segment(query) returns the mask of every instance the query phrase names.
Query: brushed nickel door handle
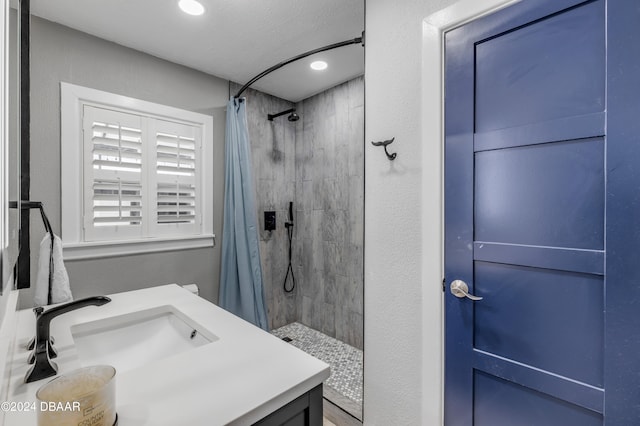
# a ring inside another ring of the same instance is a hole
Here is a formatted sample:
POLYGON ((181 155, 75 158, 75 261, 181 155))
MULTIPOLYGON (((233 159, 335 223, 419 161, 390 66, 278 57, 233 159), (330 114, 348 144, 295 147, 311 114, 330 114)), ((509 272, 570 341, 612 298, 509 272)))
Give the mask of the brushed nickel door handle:
POLYGON ((473 301, 479 301, 483 299, 483 297, 476 296, 469 293, 469 290, 467 285, 464 281, 460 280, 454 280, 450 285, 450 292, 455 296, 459 298, 467 298, 473 301))

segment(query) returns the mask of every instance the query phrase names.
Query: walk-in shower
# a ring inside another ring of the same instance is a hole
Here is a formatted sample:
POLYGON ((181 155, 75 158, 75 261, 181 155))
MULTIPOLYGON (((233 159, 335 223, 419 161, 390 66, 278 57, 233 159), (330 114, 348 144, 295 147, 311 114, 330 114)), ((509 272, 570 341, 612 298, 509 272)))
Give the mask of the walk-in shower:
MULTIPOLYGON (((259 243, 269 327, 274 335, 331 365, 332 374, 324 385, 325 415, 336 424, 357 424, 362 417, 363 360, 364 212, 364 78, 360 76, 305 99, 293 102, 250 89, 240 101, 246 102, 248 131, 250 137, 257 211, 270 213, 259 226, 261 234, 259 243)), ((239 84, 231 87, 237 99, 252 82, 296 58, 266 70, 241 88, 239 84)), ((330 46, 334 48, 363 42, 359 38, 330 46)))
POLYGON ((364 77, 359 77, 298 102, 293 103, 252 90, 247 95, 249 131, 252 139, 252 154, 258 191, 257 208, 261 219, 263 211, 275 212, 277 225, 273 231, 262 231, 260 250, 263 268, 268 314, 272 333, 304 351, 330 364, 332 374, 323 387, 327 410, 348 418, 335 424, 355 424, 362 414, 363 358, 363 277, 364 133, 364 77), (285 120, 294 108, 301 118, 295 123, 285 120), (287 227, 287 223, 295 223, 295 227, 287 227))

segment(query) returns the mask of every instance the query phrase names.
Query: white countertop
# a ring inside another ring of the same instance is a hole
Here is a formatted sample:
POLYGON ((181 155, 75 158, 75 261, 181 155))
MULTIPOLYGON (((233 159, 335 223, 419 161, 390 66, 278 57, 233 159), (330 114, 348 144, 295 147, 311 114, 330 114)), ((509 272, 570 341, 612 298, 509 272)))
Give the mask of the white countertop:
MULTIPOLYGON (((70 329, 73 325, 171 304, 220 339, 190 351, 157 361, 133 370, 116 373, 116 406, 119 426, 206 425, 249 425, 271 413, 329 378, 329 366, 321 361, 176 285, 167 285, 152 288, 111 295, 112 302, 99 307, 89 306, 62 315, 51 321, 51 333, 56 340, 58 376, 81 367, 74 345, 70 329)), ((26 343, 35 334, 35 317, 31 309, 17 312, 17 320, 13 359, 6 361, 10 370, 8 402, 35 401, 35 391, 54 377, 27 384, 22 382, 28 369, 26 343)), ((36 412, 6 412, 4 426, 36 426, 36 412)))

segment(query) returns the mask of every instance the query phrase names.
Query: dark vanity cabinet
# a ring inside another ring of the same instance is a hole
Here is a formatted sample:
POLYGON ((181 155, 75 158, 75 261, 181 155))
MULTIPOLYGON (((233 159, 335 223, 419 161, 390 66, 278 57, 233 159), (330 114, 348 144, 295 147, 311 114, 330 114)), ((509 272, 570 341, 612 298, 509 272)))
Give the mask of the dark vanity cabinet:
POLYGON ((254 424, 257 426, 322 426, 323 418, 322 384, 307 392, 281 408, 254 424))

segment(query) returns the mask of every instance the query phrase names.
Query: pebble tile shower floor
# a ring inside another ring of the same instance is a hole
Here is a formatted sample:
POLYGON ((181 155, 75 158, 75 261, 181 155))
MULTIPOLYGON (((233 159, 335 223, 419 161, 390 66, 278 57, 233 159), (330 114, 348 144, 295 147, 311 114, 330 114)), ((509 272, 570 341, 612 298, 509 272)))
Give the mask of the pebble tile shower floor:
POLYGON ((299 323, 295 322, 271 331, 278 338, 288 338, 292 339, 290 343, 307 353, 325 362, 331 366, 331 374, 325 384, 344 396, 361 406, 362 402, 363 376, 363 352, 360 350, 299 323))

